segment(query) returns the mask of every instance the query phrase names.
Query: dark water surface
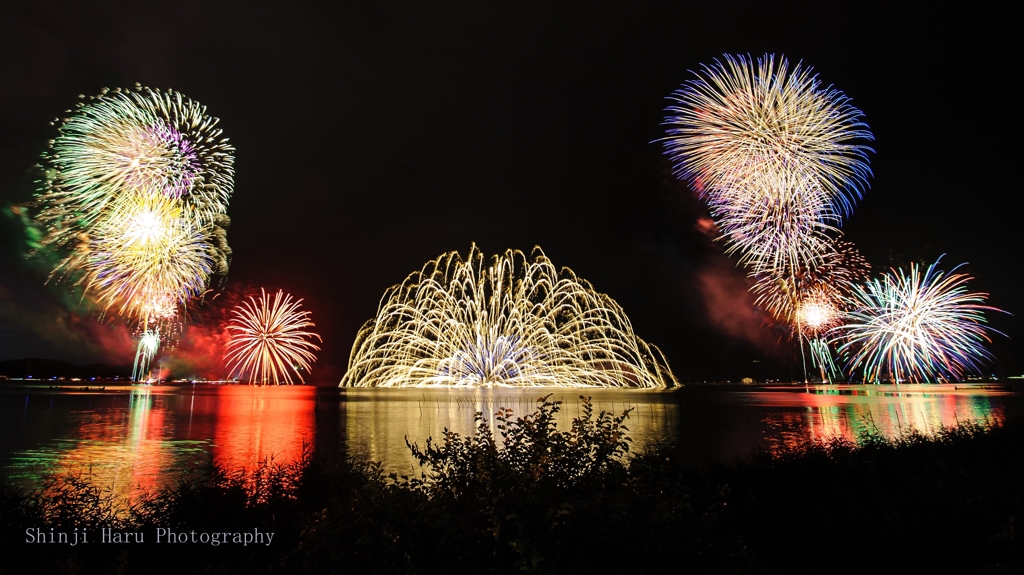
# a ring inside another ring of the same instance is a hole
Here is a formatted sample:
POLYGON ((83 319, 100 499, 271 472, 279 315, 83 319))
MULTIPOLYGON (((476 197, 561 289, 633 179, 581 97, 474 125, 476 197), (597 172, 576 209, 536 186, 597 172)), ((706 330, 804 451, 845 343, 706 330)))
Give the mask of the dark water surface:
POLYGON ((268 456, 280 462, 297 461, 305 448, 383 462, 387 470, 405 474, 418 472, 404 439, 423 444, 427 437, 440 438, 445 427, 464 435, 473 432, 475 412, 482 412, 493 429, 495 410, 511 407, 517 416, 531 412, 538 397, 551 392, 551 400, 563 400, 558 425, 565 430, 581 412, 580 391, 592 397, 595 410, 616 413, 632 408, 627 422, 635 451, 663 440, 680 442, 693 462, 729 461, 759 448, 775 451, 806 441, 840 436, 855 441, 871 430, 889 436, 913 430, 926 434, 966 421, 1004 423, 1024 416, 1024 389, 995 385, 813 386, 693 386, 674 391, 571 390, 501 390, 345 389, 308 387, 182 386, 107 386, 101 391, 76 391, 9 385, 0 388, 0 472, 23 487, 34 487, 44 473, 86 473, 117 494, 128 496, 174 484, 188 466, 213 458, 230 469, 248 467, 268 456))

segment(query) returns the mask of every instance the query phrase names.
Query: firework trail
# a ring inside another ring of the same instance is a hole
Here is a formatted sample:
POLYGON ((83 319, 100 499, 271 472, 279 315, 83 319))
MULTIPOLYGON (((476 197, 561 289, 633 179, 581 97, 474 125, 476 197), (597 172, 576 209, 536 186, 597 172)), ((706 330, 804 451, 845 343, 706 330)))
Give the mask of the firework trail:
POLYGON ((161 339, 158 333, 150 331, 145 331, 141 336, 134 362, 132 381, 139 381, 148 375, 150 363, 155 356, 160 346, 161 339))
POLYGON ((302 300, 293 301, 291 296, 279 290, 272 300, 262 289, 259 301, 252 297, 233 309, 232 318, 227 327, 230 334, 225 353, 225 359, 232 377, 236 376, 251 383, 264 384, 293 384, 293 375, 304 384, 301 371, 309 372, 316 358, 313 352, 321 349, 310 340, 321 336, 305 329, 316 325, 310 321, 310 312, 300 310, 302 300))
POLYGON ((230 221, 225 214, 233 186, 233 150, 203 106, 174 91, 160 91, 138 86, 133 90, 104 90, 100 95, 83 100, 58 123, 58 135, 44 154, 35 221, 43 230, 39 248, 58 255, 59 262, 49 276, 81 287, 103 316, 113 312, 135 326, 141 335, 135 370, 143 374, 159 346, 159 338, 175 332, 189 301, 226 277, 232 255, 225 238, 230 221))
POLYGON ((455 252, 444 254, 384 293, 376 318, 366 323, 358 334, 350 358, 348 370, 340 384, 344 387, 614 387, 661 388, 678 384, 660 351, 637 338, 623 310, 609 296, 595 292, 590 284, 565 267, 559 272, 537 247, 529 258, 521 251, 510 250, 489 260, 473 245, 465 261, 455 252))
POLYGON ((821 374, 822 382, 831 382, 843 375, 834 358, 832 348, 833 347, 825 337, 818 337, 809 341, 809 353, 812 359, 812 365, 818 368, 821 374))
POLYGON ((896 383, 959 380, 967 373, 979 373, 982 362, 993 359, 983 345, 990 342, 988 332, 1000 333, 985 325, 984 311, 1003 311, 984 304, 989 294, 968 292, 966 283, 972 278, 964 274, 953 273, 947 274, 937 268, 941 257, 922 273, 918 265, 911 264, 909 273, 901 269, 893 269, 882 277, 855 289, 849 303, 851 310, 846 313, 845 323, 834 329, 836 342, 843 342, 838 351, 847 357, 850 370, 860 369, 865 382, 878 382, 887 377, 896 383))

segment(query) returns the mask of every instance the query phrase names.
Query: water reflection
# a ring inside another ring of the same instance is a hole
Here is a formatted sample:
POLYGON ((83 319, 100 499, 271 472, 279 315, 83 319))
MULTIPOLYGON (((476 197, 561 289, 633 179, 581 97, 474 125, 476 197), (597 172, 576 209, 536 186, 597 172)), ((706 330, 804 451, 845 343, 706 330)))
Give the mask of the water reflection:
MULTIPOLYGON (((90 472, 97 483, 124 497, 173 485, 188 467, 211 457, 228 469, 248 468, 267 457, 284 464, 297 461, 309 444, 322 454, 348 454, 358 459, 382 462, 387 471, 415 475, 420 471, 405 444, 405 436, 423 446, 428 436, 440 440, 445 427, 464 436, 474 432, 474 414, 480 411, 492 432, 498 408, 512 408, 516 417, 533 412, 543 391, 498 389, 482 390, 320 389, 309 387, 109 387, 100 393, 0 387, 0 471, 25 488, 35 487, 43 473, 90 472)), ((634 452, 661 441, 676 441, 693 463, 730 460, 747 453, 758 444, 774 452, 813 440, 841 437, 858 442, 868 431, 890 436, 913 430, 926 434, 967 421, 1000 423, 1024 415, 1024 394, 1003 388, 945 385, 906 385, 902 386, 692 387, 677 391, 589 390, 595 410, 616 414, 633 407, 627 422, 634 452)), ((550 399, 564 401, 556 418, 559 429, 569 429, 572 419, 581 415, 580 390, 556 390, 550 399)))
POLYGON ((1001 388, 941 385, 812 386, 794 393, 778 388, 741 394, 748 405, 765 407, 764 418, 764 446, 773 453, 803 445, 807 440, 818 441, 840 438, 859 444, 872 434, 890 438, 913 432, 929 436, 944 428, 951 428, 965 422, 1002 425, 1006 419, 1003 404, 994 400, 1018 395, 1001 388))
POLYGON ((215 461, 228 469, 251 467, 255 462, 270 458, 279 463, 287 464, 301 459, 304 447, 312 445, 316 431, 314 407, 316 399, 316 389, 311 387, 259 387, 232 386, 223 388, 216 396, 206 396, 189 412, 195 417, 201 417, 214 423, 212 454, 215 461))
MULTIPOLYGON (((419 474, 419 468, 406 445, 405 438, 423 447, 429 436, 440 442, 445 428, 466 437, 475 433, 475 413, 482 413, 484 422, 494 434, 498 432, 495 414, 500 408, 511 408, 515 418, 531 413, 538 407, 537 399, 546 393, 535 389, 512 390, 506 389, 451 390, 395 389, 345 389, 344 400, 347 412, 345 420, 348 452, 358 459, 383 462, 386 471, 401 474, 419 474)), ((677 426, 678 407, 672 392, 656 391, 595 389, 586 391, 592 402, 595 419, 602 410, 617 416, 627 409, 633 408, 625 422, 632 440, 631 451, 639 450, 658 441, 672 440, 677 426)), ((555 418, 559 430, 570 430, 572 420, 583 415, 579 389, 552 393, 549 400, 562 402, 555 418)))
MULTIPOLYGON (((44 473, 89 474, 94 482, 119 497, 133 497, 145 492, 154 492, 174 484, 184 471, 210 457, 230 469, 249 468, 266 457, 285 464, 300 459, 304 446, 312 443, 315 432, 315 388, 292 389, 244 387, 198 388, 109 387, 104 393, 58 393, 36 389, 24 396, 19 430, 4 429, 6 438, 3 443, 4 469, 15 483, 26 488, 34 487, 44 473)), ((10 403, 4 395, 4 407, 10 403)))

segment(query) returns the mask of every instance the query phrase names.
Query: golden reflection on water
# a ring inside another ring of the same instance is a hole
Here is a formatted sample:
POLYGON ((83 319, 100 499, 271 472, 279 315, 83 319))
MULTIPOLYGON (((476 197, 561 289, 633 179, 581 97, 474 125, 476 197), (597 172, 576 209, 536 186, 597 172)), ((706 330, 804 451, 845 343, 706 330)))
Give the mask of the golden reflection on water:
MULTIPOLYGON (((466 390, 382 389, 345 389, 344 396, 346 412, 345 422, 349 455, 361 460, 382 462, 386 471, 404 475, 419 475, 420 469, 411 454, 405 439, 424 447, 429 436, 438 444, 442 441, 445 428, 465 437, 475 432, 475 414, 479 411, 491 432, 497 434, 495 414, 500 408, 512 408, 514 419, 534 412, 538 405, 537 399, 551 392, 550 401, 563 401, 555 418, 558 430, 569 430, 573 420, 582 414, 581 390, 493 389, 466 390)), ((659 441, 672 440, 677 425, 678 405, 662 391, 593 389, 582 392, 592 398, 595 420, 602 410, 617 416, 627 409, 633 408, 625 422, 631 439, 631 451, 638 451, 659 441)))

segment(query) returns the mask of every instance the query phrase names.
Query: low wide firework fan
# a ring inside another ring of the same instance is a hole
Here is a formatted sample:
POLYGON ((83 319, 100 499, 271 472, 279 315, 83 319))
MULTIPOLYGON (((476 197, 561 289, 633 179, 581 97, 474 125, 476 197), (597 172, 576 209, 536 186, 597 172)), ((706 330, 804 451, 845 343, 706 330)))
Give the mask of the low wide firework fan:
POLYGON ((474 244, 464 261, 457 252, 445 253, 385 292, 376 317, 363 326, 352 349, 348 370, 340 385, 344 387, 581 387, 660 388, 679 385, 660 350, 638 339, 621 307, 565 267, 559 272, 538 247, 528 256, 515 249, 487 260, 474 244))

